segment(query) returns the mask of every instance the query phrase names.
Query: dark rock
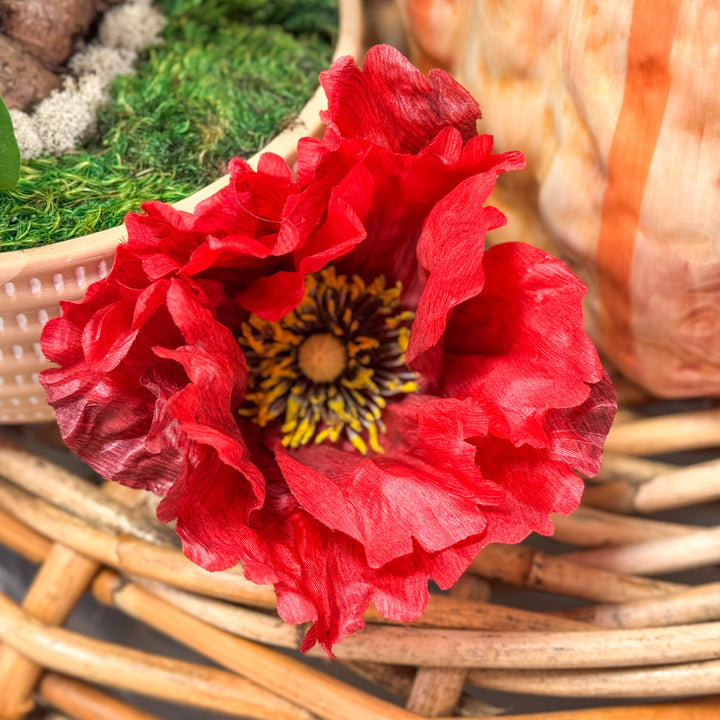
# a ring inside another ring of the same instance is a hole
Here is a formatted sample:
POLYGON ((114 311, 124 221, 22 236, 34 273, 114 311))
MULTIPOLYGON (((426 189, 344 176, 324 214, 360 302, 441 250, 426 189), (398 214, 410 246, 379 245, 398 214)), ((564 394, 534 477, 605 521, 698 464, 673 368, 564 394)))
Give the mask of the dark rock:
POLYGON ((61 83, 59 77, 47 69, 21 46, 12 40, 0 34, 0 94, 9 108, 16 108, 28 111, 40 100, 50 94, 52 90, 59 87, 61 83))
POLYGON ((42 63, 47 67, 53 69, 61 65, 68 59, 87 32, 96 16, 96 0, 0 0, 0 27, 7 36, 21 44, 42 63))

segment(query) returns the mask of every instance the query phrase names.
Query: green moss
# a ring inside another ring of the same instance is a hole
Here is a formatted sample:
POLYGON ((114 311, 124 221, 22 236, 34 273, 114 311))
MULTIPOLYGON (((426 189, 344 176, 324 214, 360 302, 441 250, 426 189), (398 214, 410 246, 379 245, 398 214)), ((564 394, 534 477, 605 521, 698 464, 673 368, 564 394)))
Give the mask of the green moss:
POLYGON ((40 158, 23 164, 20 182, 13 192, 0 195, 0 252, 55 242, 120 224, 127 211, 136 210, 144 200, 159 199, 174 203, 222 175, 229 157, 253 155, 294 118, 317 86, 317 74, 330 63, 335 12, 333 0, 163 0, 168 21, 163 44, 151 49, 135 76, 117 78, 112 87, 113 101, 100 113, 98 134, 79 151, 59 158, 40 158))

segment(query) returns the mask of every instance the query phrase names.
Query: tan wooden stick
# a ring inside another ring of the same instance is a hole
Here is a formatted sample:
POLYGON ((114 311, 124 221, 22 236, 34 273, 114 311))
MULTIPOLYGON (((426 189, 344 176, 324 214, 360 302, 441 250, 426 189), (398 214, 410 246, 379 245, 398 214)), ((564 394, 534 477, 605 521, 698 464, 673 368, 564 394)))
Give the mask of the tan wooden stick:
MULTIPOLYGON (((339 658, 380 660, 392 664, 406 664, 430 667, 440 665, 451 667, 498 667, 517 668, 519 661, 526 667, 598 667, 674 661, 679 662, 713 657, 717 650, 720 633, 720 622, 679 628, 630 631, 610 631, 575 633, 487 633, 393 627, 368 627, 337 645, 335 651, 339 658), (373 650, 373 656, 357 657, 366 647, 373 650)), ((232 638, 206 624, 196 620, 130 583, 107 591, 110 602, 120 609, 165 632, 174 627, 175 637, 181 632, 183 641, 219 662, 234 648, 246 655, 248 661, 258 650, 257 646, 238 638, 232 638), (212 641, 223 644, 223 651, 215 650, 212 641)))
POLYGON ((182 612, 132 583, 123 584, 113 583, 111 576, 103 575, 96 580, 96 594, 127 614, 185 644, 221 665, 234 671, 263 687, 271 688, 288 700, 327 720, 417 720, 417 716, 363 692, 293 659, 264 646, 225 633, 182 612))
MULTIPOLYGON (((305 631, 305 627, 286 624, 275 616, 261 613, 254 610, 188 593, 145 578, 133 578, 133 582, 154 595, 195 618, 235 635, 279 647, 298 649, 305 631)), ((404 699, 409 696, 413 681, 413 674, 410 668, 359 661, 340 661, 345 667, 404 699)), ((108 601, 108 596, 103 593, 101 600, 108 601)), ((108 582, 114 582, 108 578, 108 582)))
MULTIPOLYGON (((564 713, 544 713, 519 716, 510 716, 507 720, 518 720, 522 717, 528 720, 602 720, 675 720, 710 720, 716 716, 720 701, 716 700, 697 701, 649 706, 635 706, 631 708, 605 708, 589 710, 571 711, 564 713)), ((151 720, 151 717, 128 708, 130 714, 88 715, 96 720, 145 720, 151 720)), ((52 699, 52 695, 46 692, 48 687, 58 693, 58 685, 67 687, 67 680, 51 674, 42 682, 41 691, 52 699)), ((545 673, 550 677, 552 683, 559 673, 545 673)), ((473 680, 483 675, 477 671, 472 671, 473 680)), ((107 701, 103 697, 102 711, 108 709, 107 701)), ((247 714, 251 708, 244 705, 241 713, 247 714)), ((233 712, 232 705, 224 705, 225 711, 233 712)), ((266 716, 280 719, 285 716, 275 714, 266 716)), ((108 658, 111 662, 114 658, 109 654, 108 658)), ((531 677, 531 673, 523 673, 527 677, 531 677)), ((196 703, 198 707, 206 707, 200 703, 196 703)), ((80 687, 84 689, 80 683, 75 685, 80 687)), ((55 631, 64 633, 67 631, 55 631)), ((83 720, 83 716, 79 716, 83 720)))
MULTIPOLYGON (((22 604, 23 609, 45 623, 56 625, 64 623, 79 598, 85 590, 98 569, 98 564, 73 550, 57 544, 50 548, 22 604)), ((11 648, 3 647, 0 651, 0 714, 8 718, 18 718, 25 714, 31 705, 31 692, 38 680, 42 671, 40 666, 11 648)), ((130 510, 139 497, 135 491, 118 485, 106 484, 103 488, 103 492, 121 502, 130 510)))
POLYGON ((404 700, 408 697, 414 679, 415 669, 404 666, 394 666, 377 663, 358 661, 349 661, 337 660, 338 663, 360 677, 380 687, 399 698, 404 700))
MULTIPOLYGON (((427 606, 421 617, 407 624, 413 627, 434 627, 474 630, 492 629, 507 630, 582 630, 588 628, 579 623, 569 624, 549 615, 519 608, 507 607, 475 600, 445 595, 430 595, 427 606)), ((366 622, 394 625, 371 607, 364 616, 366 622)))
POLYGON ((566 610, 562 612, 563 617, 570 617, 606 627, 627 628, 655 627, 705 622, 720 619, 720 581, 690 588, 667 596, 616 604, 603 604, 566 610))
POLYGON ((720 561, 720 527, 699 530, 683 537, 682 542, 678 542, 676 537, 651 540, 626 546, 607 548, 564 554, 563 559, 589 566, 620 572, 631 572, 637 575, 646 575, 667 573, 715 564, 720 561))
POLYGON ((33 530, 0 507, 0 543, 8 547, 33 562, 38 563, 45 559, 53 543, 33 530))
POLYGON ((227 672, 122 647, 43 624, 24 611, 4 595, 0 594, 0 639, 40 664, 53 670, 100 684, 127 689, 150 696, 206 709, 232 713, 265 720, 269 717, 287 720, 313 720, 311 714, 253 683, 227 672))
MULTIPOLYGON (((420 667, 417 672, 406 703, 406 709, 426 717, 436 718, 445 715, 451 715, 462 694, 467 675, 467 670, 444 667, 420 667)), ((490 584, 467 575, 462 577, 450 591, 454 596, 477 600, 487 600, 490 595, 490 584)))
POLYGON ((471 564, 470 569, 484 577, 521 586, 597 602, 621 602, 650 597, 659 597, 685 588, 682 584, 637 577, 585 566, 548 555, 524 546, 490 545, 481 551, 471 564))
POLYGON ((424 717, 435 718, 451 714, 460 699, 467 675, 467 671, 454 668, 433 667, 419 669, 410 695, 406 707, 424 717))
MULTIPOLYGON (((23 602, 23 609, 45 623, 53 625, 63 623, 72 610, 75 604, 97 570, 97 564, 60 545, 54 545, 35 578, 23 602)), ((0 716, 13 720, 24 716, 32 707, 31 693, 42 671, 41 667, 12 648, 5 646, 0 649, 0 716)))
POLYGON ((46 701, 59 710, 72 716, 78 720, 161 720, 156 716, 143 712, 115 698, 108 695, 85 683, 54 673, 46 673, 41 680, 39 687, 39 692, 46 701))
POLYGON ((119 533, 125 533, 154 543, 167 544, 175 535, 162 525, 149 523, 140 513, 128 508, 110 497, 98 487, 57 465, 41 458, 25 450, 5 437, 0 436, 0 474, 39 498, 52 498, 52 503, 70 513, 81 516, 96 527, 110 528, 119 533))
MULTIPOLYGON (((268 615, 248 608, 186 592, 146 578, 133 577, 134 582, 155 595, 192 616, 233 634, 280 647, 298 648, 305 629, 285 624, 275 616, 268 615)), ((451 603, 446 596, 433 595, 423 616, 409 625, 413 627, 438 627, 464 629, 479 629, 533 631, 577 631, 588 630, 592 627, 584 623, 510 607, 473 601, 468 601, 460 608, 468 618, 461 623, 457 622, 455 617, 457 597, 451 603)), ((391 623, 386 619, 368 611, 366 620, 372 618, 372 622, 391 623)))
MULTIPOLYGON (((587 709, 536 713, 517 715, 503 715, 503 720, 715 720, 718 712, 718 699, 702 699, 649 705, 634 705, 627 707, 602 707, 587 709)), ((84 695, 79 698, 73 697, 72 701, 78 701, 73 705, 76 720, 160 720, 153 716, 148 715, 128 706, 107 705, 118 713, 105 714, 105 706, 97 707, 89 703, 84 695), (87 706, 78 703, 87 703, 90 714, 82 714, 87 706)), ((499 709, 480 704, 484 710, 482 715, 472 712, 464 712, 460 715, 468 720, 486 720, 499 714, 499 709)), ((48 720, 68 720, 66 715, 49 715, 48 720)), ((465 707, 474 709, 479 704, 469 697, 465 707)), ((66 680, 52 673, 47 676, 66 680)), ((80 683, 76 683, 80 687, 87 687, 80 683)))
MULTIPOLYGON (((275 608, 275 598, 272 588, 257 586, 245 580, 240 571, 226 571, 222 573, 209 573, 192 564, 178 550, 153 545, 125 537, 118 538, 90 527, 78 519, 0 480, 0 504, 16 513, 35 530, 90 556, 103 564, 120 569, 127 575, 137 575, 198 593, 268 608, 275 608)), ((431 596, 426 612, 414 623, 419 627, 489 628, 533 630, 553 629, 584 630, 581 624, 526 611, 442 596, 431 596)), ((205 599, 184 596, 179 593, 176 598, 185 598, 183 607, 191 614, 203 614, 205 599)), ((207 607, 216 617, 218 608, 230 624, 228 630, 242 621, 236 617, 230 618, 233 613, 230 607, 210 603, 207 607)), ((371 609, 365 616, 369 622, 389 622, 371 609)), ((37 536, 20 524, 21 532, 35 544, 37 536)), ((161 591, 168 597, 170 590, 161 591)), ((8 545, 15 541, 8 537, 8 545)))
POLYGON ((591 547, 625 545, 656 539, 673 537, 677 539, 703 529, 701 526, 653 520, 612 513, 591 507, 581 506, 569 516, 553 515, 553 522, 555 529, 553 539, 559 542, 582 547, 591 547))
POLYGON ((653 665, 670 662, 687 662, 717 657, 720 646, 720 622, 664 628, 535 633, 467 631, 370 626, 343 641, 334 649, 338 658, 373 659, 383 662, 429 667, 522 668, 554 668, 613 667, 639 665, 653 665), (371 657, 368 648, 375 648, 371 657))
POLYGON ((602 707, 598 708, 566 711, 517 715, 503 715, 502 720, 716 720, 720 712, 720 700, 714 699, 659 704, 625 707, 602 707))
POLYGON ((599 482, 604 483, 622 479, 634 482, 642 482, 650 479, 658 475, 667 473, 676 470, 678 466, 645 458, 609 452, 606 447, 603 453, 603 460, 599 471, 594 478, 590 478, 589 482, 599 482))
POLYGON ((605 447, 607 451, 630 455, 648 455, 720 446, 720 408, 692 412, 678 413, 628 422, 612 428, 606 440, 605 447))
MULTIPOLYGON (((297 649, 304 633, 302 628, 284 623, 277 618, 240 607, 190 594, 148 579, 136 578, 134 582, 151 593, 194 617, 233 634, 277 646, 297 649)), ((388 665, 372 662, 337 660, 344 667, 403 699, 407 699, 412 688, 415 671, 409 667, 388 665)), ((460 699, 460 706, 467 710, 472 703, 474 710, 478 703, 469 697, 460 699)), ((483 715, 498 714, 499 710, 487 704, 482 704, 483 715)), ((102 590, 99 599, 103 602, 111 602, 108 594, 102 590)), ((505 610, 512 616, 513 609, 497 607, 498 614, 505 610)), ((591 627, 578 623, 570 623, 570 627, 591 627)), ((112 585, 117 581, 108 574, 107 581, 112 585)), ((462 712, 463 716, 480 713, 462 712)), ((101 586, 104 581, 99 581, 95 587, 101 586)), ((511 618, 512 627, 516 626, 511 618)))
POLYGON ((711 661, 645 668, 599 670, 561 670, 529 671, 507 670, 471 670, 470 683, 488 689, 548 696, 569 697, 665 698, 673 696, 715 695, 720 687, 720 659, 711 661))
POLYGON ((648 513, 720 499, 720 485, 717 480, 720 469, 720 460, 711 461, 654 475, 640 482, 626 479, 617 480, 603 485, 597 485, 588 487, 583 499, 584 504, 622 512, 633 512, 648 513))
MULTIPOLYGON (((358 661, 349 661, 337 660, 338 663, 355 674, 403 700, 409 696, 416 672, 413 668, 405 666, 396 666, 358 661)), ((503 709, 485 702, 464 692, 456 704, 456 716, 468 719, 475 717, 485 720, 502 714, 503 709)))
POLYGON ((0 505, 17 518, 41 534, 91 557, 101 563, 122 569, 127 573, 151 577, 188 589, 264 607, 275 607, 275 597, 272 587, 256 585, 246 580, 239 569, 233 569, 218 573, 207 572, 189 561, 180 551, 170 547, 155 545, 129 536, 116 536, 98 529, 5 481, 0 478, 0 505))
POLYGON ((232 634, 251 640, 289 649, 298 649, 305 634, 306 627, 287 624, 276 615, 266 613, 232 603, 205 597, 169 586, 164 583, 138 576, 131 576, 132 581, 140 587, 191 616, 232 634))
POLYGON ((642 416, 636 408, 632 408, 619 406, 616 412, 613 422, 615 426, 639 419, 642 416))

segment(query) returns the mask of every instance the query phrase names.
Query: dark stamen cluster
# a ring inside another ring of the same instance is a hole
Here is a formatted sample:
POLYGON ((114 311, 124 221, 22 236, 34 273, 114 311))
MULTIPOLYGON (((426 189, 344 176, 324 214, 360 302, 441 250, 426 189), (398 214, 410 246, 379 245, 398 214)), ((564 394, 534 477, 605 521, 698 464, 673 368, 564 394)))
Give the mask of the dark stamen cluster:
POLYGON ((240 341, 248 366, 248 389, 240 413, 262 426, 282 417, 282 442, 286 447, 295 448, 312 442, 337 441, 344 436, 364 455, 370 450, 383 452, 377 437, 386 430, 381 415, 388 398, 417 390, 416 376, 404 364, 413 312, 400 309, 401 284, 387 289, 382 275, 369 284, 356 276, 350 280, 329 268, 307 278, 305 295, 298 307, 275 323, 252 316, 243 325, 240 341))

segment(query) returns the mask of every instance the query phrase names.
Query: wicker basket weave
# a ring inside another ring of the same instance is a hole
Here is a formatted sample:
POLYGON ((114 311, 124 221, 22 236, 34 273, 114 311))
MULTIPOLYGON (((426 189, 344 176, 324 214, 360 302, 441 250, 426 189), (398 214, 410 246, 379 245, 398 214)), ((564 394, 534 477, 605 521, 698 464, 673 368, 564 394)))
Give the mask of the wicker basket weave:
POLYGON ((433 595, 423 618, 408 626, 392 625, 373 611, 367 612, 368 627, 336 645, 337 663, 375 683, 378 692, 362 691, 278 650, 296 649, 305 629, 283 624, 275 614, 273 589, 247 583, 240 570, 208 574, 185 559, 168 529, 157 524, 144 493, 115 485, 98 487, 34 455, 10 439, 0 440, 0 542, 41 565, 21 607, 0 595, 0 717, 10 720, 26 716, 35 698, 76 718, 152 718, 93 687, 98 684, 193 706, 198 716, 215 709, 236 717, 297 720, 404 720, 460 714, 479 718, 502 712, 481 699, 484 690, 584 699, 591 709, 531 715, 537 720, 671 720, 720 718, 720 517, 715 501, 720 497, 720 410, 707 406, 625 405, 608 438, 606 459, 599 477, 587 489, 583 506, 569 518, 556 518, 556 536, 543 552, 529 546, 491 546, 482 552, 459 584, 448 595, 433 595), (203 654, 225 670, 180 661, 85 637, 60 627, 84 592, 203 654), (684 460, 689 451, 701 462, 679 465, 656 459, 672 453, 684 460), (553 600, 554 610, 538 612, 537 591, 553 600), (631 707, 606 707, 618 698, 633 698, 631 707), (669 510, 671 519, 650 519, 645 515, 669 510), (388 692, 399 698, 405 707, 380 699, 388 692), (684 507, 684 523, 672 517, 684 507))

